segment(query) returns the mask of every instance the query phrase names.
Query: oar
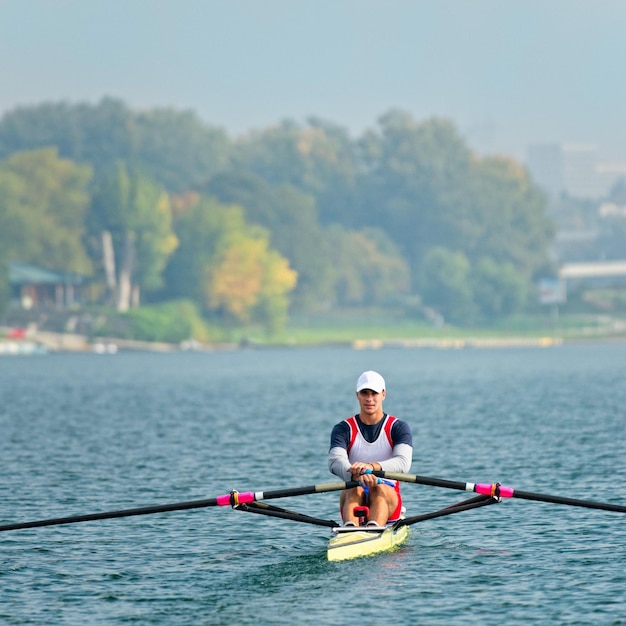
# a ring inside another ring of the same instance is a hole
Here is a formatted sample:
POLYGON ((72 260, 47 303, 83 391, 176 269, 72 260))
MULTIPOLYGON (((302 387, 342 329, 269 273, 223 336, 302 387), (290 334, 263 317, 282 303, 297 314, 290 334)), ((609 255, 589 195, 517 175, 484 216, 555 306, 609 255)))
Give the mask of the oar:
POLYGON ((404 525, 412 525, 416 523, 474 509, 488 505, 495 504, 500 500, 487 496, 480 495, 469 499, 463 502, 457 503, 433 512, 400 519, 395 525, 397 527, 404 525))
POLYGON ((269 491, 247 492, 240 493, 235 491, 214 498, 119 510, 105 512, 64 517, 1 525, 0 531, 5 531, 66 524, 108 519, 152 514, 166 512, 217 506, 236 506, 262 500, 304 495, 342 490, 358 486, 356 481, 319 484, 307 486, 269 491))
POLYGON ((326 527, 335 528, 340 525, 335 520, 326 520, 278 507, 272 505, 264 502, 252 502, 247 504, 240 504, 234 507, 235 510, 261 514, 266 516, 279 518, 326 527))
POLYGON ((477 493, 496 498, 515 498, 596 509, 626 513, 626 506, 616 504, 599 502, 517 490, 510 487, 502 486, 497 483, 489 484, 462 482, 407 474, 378 471, 373 471, 375 475, 388 479, 458 490, 477 493))

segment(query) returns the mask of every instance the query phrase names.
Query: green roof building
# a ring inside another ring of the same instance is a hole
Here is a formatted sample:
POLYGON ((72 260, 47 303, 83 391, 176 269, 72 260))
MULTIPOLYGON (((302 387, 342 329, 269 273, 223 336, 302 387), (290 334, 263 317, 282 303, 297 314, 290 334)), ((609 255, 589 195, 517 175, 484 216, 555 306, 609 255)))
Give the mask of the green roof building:
POLYGON ((58 272, 28 264, 16 262, 10 262, 9 267, 9 281, 11 292, 11 302, 13 306, 24 309, 51 307, 61 309, 69 307, 79 302, 81 298, 81 288, 87 283, 87 277, 78 274, 66 272, 58 272))

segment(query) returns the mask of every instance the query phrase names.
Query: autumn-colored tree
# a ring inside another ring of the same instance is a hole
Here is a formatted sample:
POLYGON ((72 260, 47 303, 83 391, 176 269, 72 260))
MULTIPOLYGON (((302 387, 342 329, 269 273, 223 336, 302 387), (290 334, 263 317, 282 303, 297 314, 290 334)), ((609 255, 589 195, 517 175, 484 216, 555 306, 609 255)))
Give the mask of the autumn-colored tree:
POLYGON ((214 177, 204 189, 205 194, 216 197, 222 203, 239 205, 244 209, 246 222, 264 227, 271 235, 271 246, 288 259, 290 265, 298 274, 298 282, 291 296, 291 309, 310 311, 325 307, 332 299, 332 288, 334 272, 329 252, 326 234, 319 223, 314 198, 289 184, 271 185, 259 176, 250 172, 235 172, 214 177))
POLYGON ((227 237, 231 240, 226 246, 222 253, 218 255, 213 264, 207 267, 206 277, 207 305, 210 310, 223 311, 237 320, 246 323, 250 322, 253 307, 257 304, 261 288, 264 270, 263 263, 263 256, 267 249, 266 241, 251 238, 242 232, 237 232, 227 237))
POLYGON ((267 250, 264 256, 264 269, 262 282, 258 300, 254 310, 254 316, 264 327, 271 334, 284 327, 288 317, 289 304, 289 294, 297 284, 298 275, 296 271, 290 268, 289 261, 274 250, 267 250))
POLYGON ((246 224, 243 209, 236 205, 224 205, 212 199, 200 198, 196 204, 182 209, 175 224, 180 243, 166 271, 168 290, 171 295, 193 299, 201 304, 206 312, 236 323, 259 322, 269 331, 274 331, 285 323, 289 303, 288 294, 296 286, 297 274, 289 265, 288 261, 269 246, 269 233, 263 228, 246 224))
POLYGON ((288 301, 286 294, 295 287, 297 280, 297 273, 290 268, 287 260, 268 247, 268 238, 260 233, 249 234, 244 232, 238 232, 228 236, 229 242, 215 264, 207 269, 207 292, 209 309, 223 311, 240 322, 261 321, 271 331, 278 329, 286 320, 288 301))

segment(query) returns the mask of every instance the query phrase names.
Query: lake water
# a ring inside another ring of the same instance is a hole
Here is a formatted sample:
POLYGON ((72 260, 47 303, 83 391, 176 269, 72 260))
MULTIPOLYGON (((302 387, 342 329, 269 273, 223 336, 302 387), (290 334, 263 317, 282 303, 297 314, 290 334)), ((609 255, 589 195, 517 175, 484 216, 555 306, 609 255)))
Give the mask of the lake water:
MULTIPOLYGON (((335 481, 326 468, 329 433, 334 423, 358 410, 353 387, 361 370, 378 369, 388 381, 387 411, 410 422, 414 433, 413 473, 464 482, 498 482, 521 490, 626 504, 626 343, 566 345, 547 349, 357 351, 335 348, 163 354, 119 353, 115 355, 65 354, 0 358, 0 524, 215 497, 231 490, 271 490, 335 481)), ((0 625, 387 624, 391 625, 510 624, 626 624, 626 515, 509 498, 501 504, 413 525, 410 540, 398 552, 342 563, 327 563, 325 552, 329 529, 259 516, 219 507, 0 533, 0 625)), ((402 488, 409 515, 425 512, 462 500, 466 493, 406 483, 402 488)), ((337 492, 277 500, 271 503, 329 519, 337 519, 337 492)))

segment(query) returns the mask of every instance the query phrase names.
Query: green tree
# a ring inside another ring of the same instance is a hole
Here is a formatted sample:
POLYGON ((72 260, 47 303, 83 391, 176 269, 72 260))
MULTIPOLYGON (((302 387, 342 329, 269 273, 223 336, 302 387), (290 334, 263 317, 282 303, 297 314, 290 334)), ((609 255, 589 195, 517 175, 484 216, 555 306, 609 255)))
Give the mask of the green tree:
POLYGON ((172 109, 154 109, 137 114, 134 121, 135 147, 134 161, 146 176, 162 185, 171 193, 181 193, 190 190, 199 190, 213 176, 229 167, 232 149, 231 141, 222 129, 210 127, 202 123, 195 113, 188 111, 176 111, 172 109))
MULTIPOLYGON (((488 258, 512 271, 530 286, 532 279, 551 266, 548 253, 555 230, 546 210, 546 197, 533 185, 524 169, 512 160, 503 158, 480 158, 472 154, 450 121, 433 119, 419 124, 406 113, 393 111, 380 118, 380 132, 367 132, 361 141, 364 169, 362 181, 361 216, 366 224, 382 224, 410 262, 414 292, 436 299, 450 317, 455 306, 459 307, 458 316, 465 318, 474 313, 470 286, 457 284, 456 275, 463 275, 462 267, 467 263, 466 278, 474 273, 481 259, 488 258), (436 266, 431 266, 433 248, 435 259, 442 263, 441 249, 463 256, 447 260, 456 271, 448 278, 438 275, 436 266), (433 270, 433 274, 424 271, 425 263, 433 270)), ((510 294, 502 293, 502 299, 521 307, 524 298, 510 299, 510 294)), ((500 283, 503 290, 508 281, 500 283)))
POLYGON ((289 185, 315 198, 320 223, 324 225, 336 222, 345 224, 346 213, 355 208, 357 174, 359 166, 357 145, 351 140, 347 131, 337 125, 319 118, 310 118, 306 124, 299 124, 291 120, 285 120, 280 124, 243 137, 237 141, 234 148, 233 167, 236 171, 251 171, 274 187, 289 185))
POLYGON ((462 233, 472 222, 465 214, 466 206, 464 199, 470 163, 470 152, 450 121, 432 120, 419 124, 407 114, 393 110, 379 119, 380 133, 369 132, 360 140, 365 167, 359 186, 361 190, 359 215, 363 225, 383 227, 400 248, 409 261, 413 274, 417 278, 422 258, 431 247, 438 246, 462 249, 462 233))
POLYGON ((422 272, 423 289, 422 294, 423 302, 427 307, 431 307, 447 319, 456 323, 466 323, 475 321, 476 311, 470 280, 470 265, 466 256, 461 252, 454 252, 439 246, 434 246, 425 254, 422 272))
POLYGON ((539 188, 534 187, 525 169, 511 159, 499 157, 474 160, 466 199, 473 225, 471 232, 467 230, 462 249, 473 263, 486 256, 499 264, 509 264, 528 281, 551 266, 549 251, 555 232, 555 227, 546 210, 546 198, 539 188))
POLYGON ((4 313, 8 305, 10 298, 10 291, 8 267, 8 262, 4 257, 0 246, 0 316, 4 313))
POLYGON ((133 153, 133 140, 131 131, 133 124, 133 112, 120 101, 110 98, 104 98, 98 105, 58 103, 44 103, 39 105, 19 107, 12 111, 5 113, 0 122, 0 156, 5 157, 15 152, 38 149, 51 146, 56 147, 60 156, 82 164, 88 163, 96 173, 109 168, 116 160, 129 160, 133 153))
POLYGON ((229 165, 232 145, 224 130, 204 125, 193 112, 168 109, 154 109, 135 113, 121 101, 113 98, 104 98, 95 105, 87 104, 50 103, 18 108, 5 114, 0 121, 0 158, 19 151, 56 146, 61 156, 92 167, 96 178, 106 177, 119 160, 128 163, 171 192, 179 193, 191 189, 197 189, 215 174, 229 165))
POLYGON ((132 305, 138 306, 141 290, 156 291, 162 284, 162 273, 170 256, 178 244, 172 225, 172 216, 169 197, 162 188, 140 174, 130 174, 124 164, 118 163, 114 172, 100 182, 93 194, 90 219, 90 230, 93 247, 100 257, 110 294, 118 310, 125 311, 132 305))
MULTIPOLYGON (((182 197, 190 192, 213 196, 223 203, 243 206, 245 223, 260 225, 270 232, 268 248, 278 251, 298 273, 298 283, 289 296, 294 310, 324 309, 338 299, 358 301, 363 290, 361 278, 369 261, 380 269, 384 257, 399 257, 410 277, 413 296, 438 288, 422 270, 428 253, 435 247, 464 255, 476 280, 482 275, 482 259, 490 260, 524 280, 528 291, 534 278, 552 269, 548 252, 556 229, 547 215, 546 199, 519 164, 507 158, 481 158, 472 153, 451 121, 443 119, 416 120, 403 111, 389 111, 380 118, 376 127, 353 141, 346 130, 330 122, 311 117, 304 125, 288 120, 231 142, 222 130, 204 126, 192 112, 167 109, 134 112, 121 102, 108 97, 95 105, 46 104, 19 108, 0 118, 0 156, 27 149, 56 145, 61 157, 92 165, 95 175, 94 216, 106 223, 91 231, 110 281, 121 287, 110 268, 133 267, 138 273, 133 280, 152 290, 159 283, 159 263, 171 248, 164 234, 156 236, 163 245, 150 248, 155 256, 142 269, 138 258, 151 259, 139 235, 155 226, 128 228, 128 203, 139 187, 131 180, 138 171, 157 185, 182 197), (384 252, 375 236, 373 249, 368 228, 380 229, 396 247, 396 253, 384 252), (361 248, 377 259, 363 260, 361 269, 348 253, 342 263, 337 262, 345 250, 361 248), (116 162, 126 163, 130 173, 126 182, 109 174, 116 162), (329 227, 336 224, 351 234, 335 235, 329 227), (116 199, 101 210, 98 203, 105 196, 116 199), (346 290, 335 288, 343 281, 346 290)), ((555 218, 602 224, 589 204, 572 213, 570 202, 564 210, 554 209, 555 218)), ((485 271, 483 285, 505 289, 501 302, 523 302, 505 293, 511 282, 502 276, 496 280, 485 271)), ((20 211, 13 208, 2 217, 6 235, 21 225, 20 211)), ((404 282, 392 280, 403 272, 398 265, 386 282, 401 297, 404 282)), ((615 255, 622 238, 605 236, 601 243, 615 255)), ((175 292, 177 287, 169 280, 159 295, 175 292)), ((151 220, 164 212, 146 211, 151 220)), ((18 179, 3 182, 12 189, 18 179)), ((376 298, 391 301, 390 293, 376 298)))
POLYGON ((5 259, 25 262, 56 270, 88 274, 92 271, 91 264, 83 244, 85 232, 85 220, 89 197, 88 188, 92 173, 90 167, 78 165, 66 159, 60 159, 55 148, 16 153, 0 164, 0 245, 5 259))
POLYGON ((529 294, 529 286, 525 276, 519 273, 510 262, 501 264, 489 258, 483 258, 476 263, 472 271, 470 281, 472 288, 474 301, 482 316, 487 319, 494 319, 514 313, 524 308, 527 302, 529 294))
POLYGON ((405 261, 397 252, 396 248, 383 231, 376 229, 366 229, 362 231, 347 231, 337 225, 328 229, 330 258, 335 268, 335 299, 338 304, 344 306, 379 306, 397 302, 400 296, 408 294, 410 289, 409 270, 405 261))

